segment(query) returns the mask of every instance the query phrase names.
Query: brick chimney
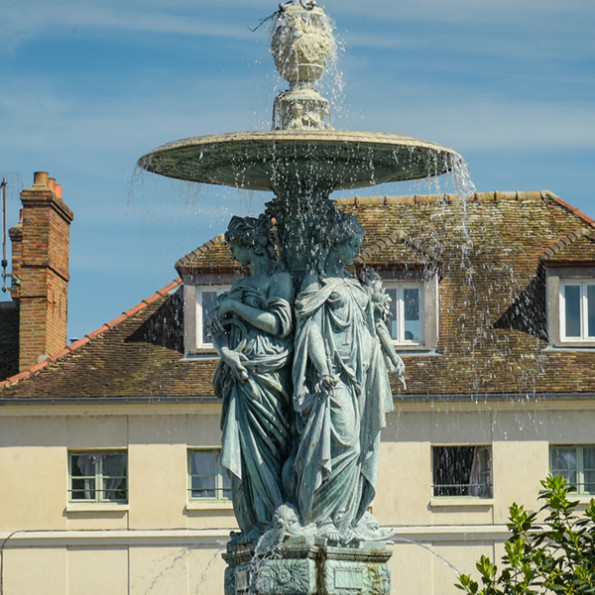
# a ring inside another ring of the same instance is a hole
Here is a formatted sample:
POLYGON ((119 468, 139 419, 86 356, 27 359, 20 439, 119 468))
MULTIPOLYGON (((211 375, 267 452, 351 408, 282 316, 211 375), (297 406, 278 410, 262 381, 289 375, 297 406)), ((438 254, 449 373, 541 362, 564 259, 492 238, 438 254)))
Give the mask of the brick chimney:
POLYGON ((12 261, 13 279, 11 296, 19 305, 19 371, 23 370, 65 347, 67 339, 67 296, 69 276, 69 228, 74 216, 62 199, 60 185, 45 172, 35 172, 33 186, 20 192, 22 205, 19 223, 9 231, 12 242, 12 261))

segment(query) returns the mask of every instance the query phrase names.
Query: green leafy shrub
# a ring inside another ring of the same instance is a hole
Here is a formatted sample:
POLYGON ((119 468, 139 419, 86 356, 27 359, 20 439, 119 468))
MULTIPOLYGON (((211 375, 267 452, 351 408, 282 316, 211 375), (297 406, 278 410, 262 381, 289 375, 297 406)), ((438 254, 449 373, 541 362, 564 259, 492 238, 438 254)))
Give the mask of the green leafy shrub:
POLYGON ((543 488, 539 493, 539 499, 546 501, 539 511, 545 511, 547 515, 543 523, 536 523, 537 513, 529 513, 521 506, 514 504, 510 507, 508 528, 512 531, 512 535, 505 545, 505 554, 502 558, 502 567, 500 572, 487 556, 482 556, 476 565, 481 577, 482 586, 466 574, 461 575, 456 586, 470 595, 516 595, 549 594, 584 595, 595 594, 595 499, 591 499, 583 515, 577 515, 575 509, 579 502, 569 500, 569 494, 575 491, 574 486, 568 486, 564 478, 550 476, 541 482, 543 488))

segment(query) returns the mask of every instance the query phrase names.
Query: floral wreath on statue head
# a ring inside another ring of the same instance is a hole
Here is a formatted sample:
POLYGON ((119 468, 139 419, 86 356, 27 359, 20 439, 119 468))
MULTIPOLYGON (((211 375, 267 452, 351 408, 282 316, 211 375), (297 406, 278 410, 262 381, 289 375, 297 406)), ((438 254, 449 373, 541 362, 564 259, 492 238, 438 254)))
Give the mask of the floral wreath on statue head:
POLYGON ((335 248, 345 243, 355 236, 360 236, 363 238, 365 232, 355 215, 350 214, 337 210, 332 218, 330 228, 327 236, 328 240, 329 249, 335 248))
POLYGON ((226 242, 231 242, 244 248, 253 249, 258 256, 266 255, 272 260, 277 260, 277 252, 275 246, 277 240, 276 236, 276 232, 270 219, 264 215, 261 215, 257 218, 248 216, 244 217, 237 216, 233 216, 224 235, 226 242))

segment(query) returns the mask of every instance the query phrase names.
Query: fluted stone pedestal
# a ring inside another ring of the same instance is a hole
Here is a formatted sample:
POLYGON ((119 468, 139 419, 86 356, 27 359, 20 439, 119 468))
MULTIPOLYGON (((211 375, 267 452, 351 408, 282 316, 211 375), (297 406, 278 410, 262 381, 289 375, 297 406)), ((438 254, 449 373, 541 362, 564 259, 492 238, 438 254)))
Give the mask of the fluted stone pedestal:
POLYGON ((324 544, 312 545, 288 542, 278 549, 261 556, 255 556, 253 547, 234 544, 228 545, 227 553, 222 556, 228 564, 225 575, 225 595, 390 595, 391 590, 390 569, 388 563, 391 553, 386 547, 369 545, 357 547, 335 547, 324 544))

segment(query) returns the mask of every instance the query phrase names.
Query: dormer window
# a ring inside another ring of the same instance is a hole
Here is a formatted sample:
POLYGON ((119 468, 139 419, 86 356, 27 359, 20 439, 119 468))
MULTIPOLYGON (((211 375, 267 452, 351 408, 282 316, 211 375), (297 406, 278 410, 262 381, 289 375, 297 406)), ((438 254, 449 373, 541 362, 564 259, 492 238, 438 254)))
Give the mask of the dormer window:
POLYGON ((546 266, 547 321, 549 342, 553 346, 568 348, 595 348, 595 267, 590 266, 578 267, 546 266))
POLYGON ((381 272, 384 287, 391 299, 390 309, 391 317, 389 329, 392 338, 398 350, 427 351, 436 349, 438 337, 438 291, 439 279, 436 271, 391 271, 381 272))
POLYGON ((565 280, 560 282, 560 327, 561 341, 595 341, 595 279, 588 280, 565 280))
POLYGON ((396 230, 388 236, 379 240, 362 251, 361 258, 365 265, 379 274, 384 288, 391 300, 388 329, 398 351, 427 352, 435 352, 438 344, 439 285, 440 281, 441 261, 433 252, 412 239, 404 231, 396 230))
POLYGON ((216 278, 191 278, 184 282, 184 346, 185 352, 188 356, 199 355, 209 357, 215 356, 215 351, 207 330, 208 316, 216 305, 217 297, 223 293, 229 291, 234 279, 232 275, 217 275, 216 278))
POLYGON ((423 345, 425 337, 424 320, 424 294, 422 282, 408 283, 392 283, 386 282, 386 288, 391 300, 390 308, 391 312, 390 331, 392 338, 398 344, 423 345))
POLYGON ((203 348, 212 348, 212 339, 208 336, 207 327, 209 313, 215 308, 216 304, 217 296, 224 292, 229 290, 230 286, 218 285, 220 286, 196 286, 196 346, 198 349, 203 348))

